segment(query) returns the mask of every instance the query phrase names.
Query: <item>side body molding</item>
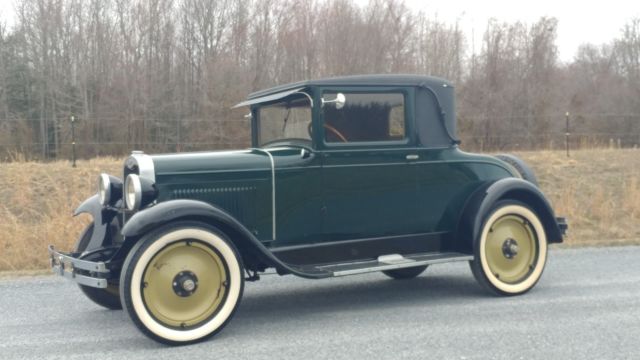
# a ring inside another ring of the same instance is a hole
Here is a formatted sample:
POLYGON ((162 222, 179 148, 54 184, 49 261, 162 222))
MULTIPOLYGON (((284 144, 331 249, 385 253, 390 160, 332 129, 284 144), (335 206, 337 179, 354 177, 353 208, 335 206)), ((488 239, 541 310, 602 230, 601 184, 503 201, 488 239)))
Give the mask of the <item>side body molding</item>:
POLYGON ((544 227, 548 243, 559 243, 563 241, 562 232, 558 224, 550 203, 536 186, 524 180, 517 178, 504 178, 483 185, 472 194, 467 201, 458 223, 456 238, 457 246, 464 252, 473 253, 473 242, 478 241, 482 228, 483 223, 496 202, 507 199, 520 201, 533 209, 539 217, 544 227))
POLYGON ((247 228, 236 219, 225 211, 210 204, 201 201, 186 199, 177 199, 160 203, 137 213, 130 218, 120 232, 125 236, 125 244, 129 243, 126 238, 133 238, 141 236, 153 229, 177 220, 198 220, 224 227, 233 231, 239 236, 231 237, 237 247, 244 247, 253 252, 269 265, 281 271, 292 273, 299 276, 309 278, 321 278, 328 277, 332 273, 308 273, 282 262, 251 233, 247 228))

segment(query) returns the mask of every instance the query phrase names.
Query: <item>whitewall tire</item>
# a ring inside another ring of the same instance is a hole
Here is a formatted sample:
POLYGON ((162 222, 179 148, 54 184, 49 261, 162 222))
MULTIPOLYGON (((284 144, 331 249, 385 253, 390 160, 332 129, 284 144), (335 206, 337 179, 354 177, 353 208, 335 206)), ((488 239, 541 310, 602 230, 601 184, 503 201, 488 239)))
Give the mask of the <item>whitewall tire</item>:
POLYGON ((165 226, 142 237, 129 253, 122 268, 120 287, 121 302, 136 326, 146 335, 157 341, 170 344, 183 344, 197 342, 212 336, 223 328, 234 314, 242 296, 244 284, 243 266, 237 250, 231 241, 218 230, 205 224, 196 222, 182 222, 165 226))
POLYGON ((496 204, 491 212, 484 222, 480 236, 474 243, 474 259, 470 264, 473 274, 480 284, 489 291, 499 295, 517 295, 527 292, 536 285, 542 274, 547 260, 547 240, 543 225, 535 212, 524 204, 514 201, 501 201, 496 204))

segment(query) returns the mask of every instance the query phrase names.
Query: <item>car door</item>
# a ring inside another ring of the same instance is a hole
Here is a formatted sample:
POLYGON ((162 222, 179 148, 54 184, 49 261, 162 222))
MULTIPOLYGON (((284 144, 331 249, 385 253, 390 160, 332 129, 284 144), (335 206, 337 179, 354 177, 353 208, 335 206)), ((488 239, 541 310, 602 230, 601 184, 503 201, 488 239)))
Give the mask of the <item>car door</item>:
POLYGON ((337 241, 355 239, 386 237, 415 233, 418 227, 416 170, 412 163, 416 160, 415 149, 412 145, 411 132, 411 94, 409 90, 394 88, 347 88, 337 89, 324 89, 321 96, 325 100, 320 113, 320 125, 316 128, 321 134, 322 155, 323 225, 324 241, 337 241), (339 93, 344 95, 344 106, 336 102, 339 93))
POLYGON ((256 200, 260 204, 271 204, 269 212, 263 212, 261 220, 270 222, 271 234, 261 234, 269 237, 268 246, 273 248, 302 245, 317 242, 322 238, 321 227, 321 210, 322 206, 321 185, 321 159, 315 151, 316 146, 311 138, 309 129, 312 119, 312 108, 307 93, 297 92, 276 102, 263 104, 254 110, 253 133, 253 144, 263 147, 259 150, 268 155, 268 159, 272 168, 269 197, 256 200))

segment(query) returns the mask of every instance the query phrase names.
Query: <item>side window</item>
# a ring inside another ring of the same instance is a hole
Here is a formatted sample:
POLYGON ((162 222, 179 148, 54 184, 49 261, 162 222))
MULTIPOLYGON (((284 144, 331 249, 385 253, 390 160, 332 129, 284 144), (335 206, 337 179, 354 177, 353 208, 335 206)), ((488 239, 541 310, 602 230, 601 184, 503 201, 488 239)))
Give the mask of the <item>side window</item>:
MULTIPOLYGON (((324 134, 326 142, 332 143, 351 142, 373 142, 396 141, 405 139, 405 102, 403 93, 381 93, 343 92, 345 99, 344 106, 340 107, 328 102, 323 108, 324 126, 324 134)), ((331 92, 324 92, 323 97, 328 100, 336 99, 338 92, 331 92)))

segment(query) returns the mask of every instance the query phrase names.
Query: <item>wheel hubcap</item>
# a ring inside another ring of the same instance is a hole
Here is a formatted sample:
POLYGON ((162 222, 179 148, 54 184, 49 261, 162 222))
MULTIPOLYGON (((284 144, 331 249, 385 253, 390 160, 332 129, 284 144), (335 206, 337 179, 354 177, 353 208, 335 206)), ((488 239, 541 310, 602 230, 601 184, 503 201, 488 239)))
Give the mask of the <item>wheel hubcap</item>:
POLYGON ((174 291, 178 296, 185 297, 191 296, 195 292, 197 288, 198 281, 197 277, 194 272, 188 271, 182 271, 175 276, 172 286, 174 291))
POLYGON ((519 248, 517 243, 514 239, 510 238, 506 240, 505 240, 502 247, 502 251, 504 255, 507 259, 511 259, 517 255, 518 253, 519 248))
POLYGON ((150 314, 158 321, 167 326, 179 328, 195 327, 211 318, 218 310, 227 294, 228 272, 220 255, 216 250, 204 243, 189 240, 176 242, 166 247, 156 254, 146 267, 143 277, 142 292, 143 301, 150 314))
POLYGON ((493 274, 501 281, 507 283, 514 284, 526 279, 532 270, 538 254, 536 234, 533 228, 524 218, 514 215, 507 215, 497 219, 493 224, 487 237, 486 247, 487 263, 493 274))

